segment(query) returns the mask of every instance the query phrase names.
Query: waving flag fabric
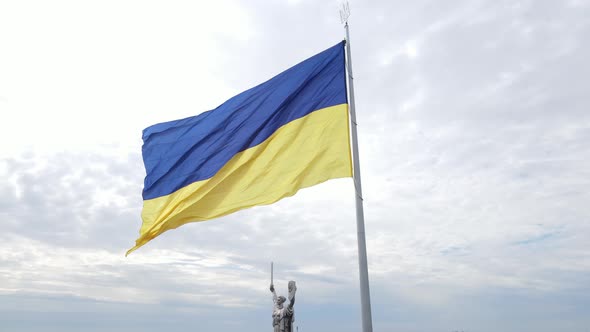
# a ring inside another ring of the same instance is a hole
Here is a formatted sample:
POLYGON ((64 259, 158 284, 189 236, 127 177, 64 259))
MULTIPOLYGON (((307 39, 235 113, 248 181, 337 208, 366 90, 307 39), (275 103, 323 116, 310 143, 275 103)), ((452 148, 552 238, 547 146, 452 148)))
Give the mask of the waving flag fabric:
POLYGON ((352 173, 349 140, 348 111, 345 76, 344 41, 302 62, 261 84, 230 99, 215 109, 193 117, 153 125, 143 131, 143 158, 147 174, 144 182, 142 219, 143 223, 135 246, 127 254, 164 232, 190 222, 209 220, 249 207, 274 203, 282 198, 294 195, 299 189, 318 184, 332 178, 351 177, 352 173))

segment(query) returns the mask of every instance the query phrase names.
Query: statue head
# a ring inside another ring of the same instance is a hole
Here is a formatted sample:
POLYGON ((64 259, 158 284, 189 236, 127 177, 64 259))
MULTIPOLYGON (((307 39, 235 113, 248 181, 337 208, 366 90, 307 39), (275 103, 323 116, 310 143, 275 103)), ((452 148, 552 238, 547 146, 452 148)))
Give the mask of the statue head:
POLYGON ((287 299, 283 296, 279 296, 277 299, 277 304, 280 306, 284 305, 283 304, 286 300, 287 299))

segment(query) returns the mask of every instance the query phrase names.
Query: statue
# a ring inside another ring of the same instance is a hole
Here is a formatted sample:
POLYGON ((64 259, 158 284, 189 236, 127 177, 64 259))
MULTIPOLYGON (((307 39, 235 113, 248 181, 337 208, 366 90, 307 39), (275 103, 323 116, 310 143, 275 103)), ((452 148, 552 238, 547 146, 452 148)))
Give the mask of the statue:
POLYGON ((273 324, 274 332, 294 332, 293 326, 294 318, 294 309, 296 286, 295 281, 289 281, 288 286, 288 291, 289 304, 285 307, 286 298, 283 296, 277 296, 273 284, 270 285, 270 290, 273 294, 273 311, 272 315, 273 319, 273 324))

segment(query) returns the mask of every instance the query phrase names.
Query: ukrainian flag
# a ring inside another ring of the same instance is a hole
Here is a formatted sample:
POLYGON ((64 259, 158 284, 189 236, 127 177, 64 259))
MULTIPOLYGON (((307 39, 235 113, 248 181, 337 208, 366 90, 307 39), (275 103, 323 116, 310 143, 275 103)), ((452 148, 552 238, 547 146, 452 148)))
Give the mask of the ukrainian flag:
POLYGON ((344 41, 284 71, 265 82, 230 99, 215 109, 193 117, 153 125, 144 130, 142 152, 147 175, 144 182, 142 219, 143 223, 135 246, 126 253, 128 254, 164 232, 187 223, 217 218, 248 207, 270 204, 296 193, 299 189, 312 186, 333 178, 352 177, 352 171, 349 140, 348 108, 345 75, 344 41))

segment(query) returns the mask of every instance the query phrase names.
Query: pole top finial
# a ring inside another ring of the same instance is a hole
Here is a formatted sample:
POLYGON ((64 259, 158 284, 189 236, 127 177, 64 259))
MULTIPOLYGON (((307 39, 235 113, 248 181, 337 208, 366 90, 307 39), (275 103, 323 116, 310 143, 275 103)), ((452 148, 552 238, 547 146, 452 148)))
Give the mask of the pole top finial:
POLYGON ((348 19, 350 16, 350 11, 349 2, 347 1, 345 2, 343 1, 339 10, 341 21, 341 23, 347 25, 348 23, 348 19))

